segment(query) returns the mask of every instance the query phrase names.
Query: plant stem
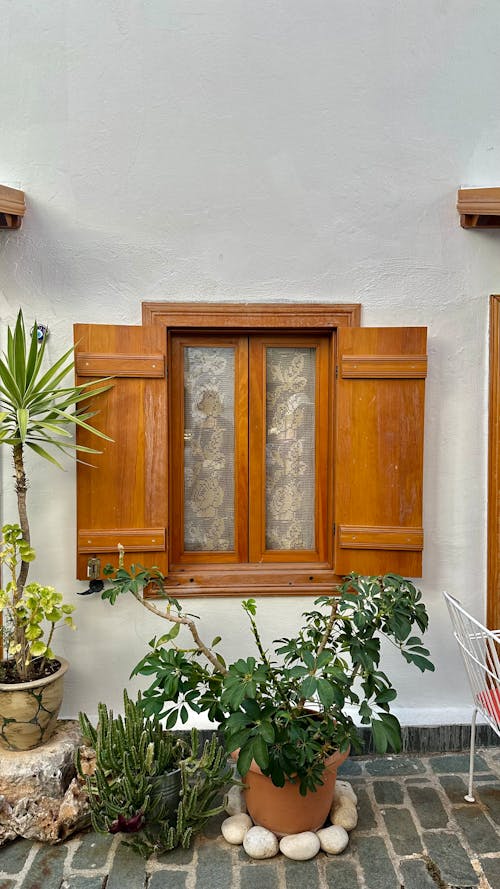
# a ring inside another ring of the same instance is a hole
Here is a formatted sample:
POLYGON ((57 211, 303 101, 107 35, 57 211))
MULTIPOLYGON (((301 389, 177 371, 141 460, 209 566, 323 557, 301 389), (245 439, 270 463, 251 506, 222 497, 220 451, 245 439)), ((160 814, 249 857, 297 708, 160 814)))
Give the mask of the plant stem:
MULTIPOLYGON (((27 480, 24 465, 23 445, 20 443, 13 446, 13 457, 15 476, 15 489, 17 497, 19 520, 24 540, 30 545, 30 530, 26 504, 27 480)), ((16 640, 22 647, 15 657, 17 669, 21 678, 24 682, 30 677, 31 669, 28 661, 28 645, 24 630, 18 625, 16 629, 16 640)), ((16 582, 13 598, 14 604, 21 600, 29 571, 29 563, 21 560, 20 570, 16 582)))
MULTIPOLYGON (((23 539, 30 545, 30 531, 26 504, 27 480, 24 465, 23 444, 16 444, 13 448, 13 454, 15 477, 15 489, 17 497, 18 510, 20 525, 23 535, 23 539)), ((17 579, 17 589, 16 600, 21 598, 27 578, 29 569, 29 563, 22 560, 19 575, 17 579)))
POLYGON ((146 609, 168 621, 186 626, 191 634, 196 645, 196 649, 202 652, 209 662, 214 666, 215 670, 223 675, 227 675, 228 671, 219 661, 216 656, 209 647, 205 645, 199 636, 197 630, 195 623, 189 618, 174 614, 169 611, 163 611, 157 608, 148 601, 142 597, 139 593, 132 590, 132 593, 139 603, 145 607, 146 609))
MULTIPOLYGON (((315 675, 317 671, 317 664, 319 656, 325 648, 331 633, 337 615, 338 601, 334 601, 331 606, 331 613, 319 645, 315 660, 315 666, 310 675, 315 675)), ((307 700, 302 696, 298 704, 299 711, 302 711, 307 700)))
POLYGON ((338 601, 334 601, 331 607, 331 613, 325 630, 320 642, 316 656, 316 662, 324 649, 327 643, 334 624, 337 615, 338 601))
POLYGON ((253 635, 259 652, 263 661, 268 668, 273 678, 273 680, 283 700, 289 701, 289 697, 286 690, 279 681, 277 673, 273 668, 267 654, 263 648, 257 625, 252 616, 247 611, 250 621, 253 635))

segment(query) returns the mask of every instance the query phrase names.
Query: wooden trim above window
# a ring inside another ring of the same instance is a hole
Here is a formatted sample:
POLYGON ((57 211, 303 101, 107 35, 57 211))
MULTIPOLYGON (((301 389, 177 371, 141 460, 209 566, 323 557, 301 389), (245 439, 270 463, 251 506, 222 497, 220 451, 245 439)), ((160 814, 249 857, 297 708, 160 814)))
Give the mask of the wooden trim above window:
POLYGON ((160 325, 175 329, 205 329, 209 328, 226 329, 291 329, 333 329, 339 327, 359 326, 361 321, 361 304, 271 304, 219 303, 209 304, 174 302, 142 302, 142 324, 147 325, 160 325))

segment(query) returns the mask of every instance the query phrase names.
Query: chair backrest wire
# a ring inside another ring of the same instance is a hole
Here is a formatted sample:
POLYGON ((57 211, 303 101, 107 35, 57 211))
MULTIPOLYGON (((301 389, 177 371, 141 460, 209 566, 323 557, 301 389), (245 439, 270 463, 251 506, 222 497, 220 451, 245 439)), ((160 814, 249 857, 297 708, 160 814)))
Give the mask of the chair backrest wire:
POLYGON ((500 668, 498 631, 489 630, 465 610, 459 601, 448 593, 444 593, 452 623, 454 636, 460 648, 469 680, 475 706, 493 729, 500 737, 500 668))

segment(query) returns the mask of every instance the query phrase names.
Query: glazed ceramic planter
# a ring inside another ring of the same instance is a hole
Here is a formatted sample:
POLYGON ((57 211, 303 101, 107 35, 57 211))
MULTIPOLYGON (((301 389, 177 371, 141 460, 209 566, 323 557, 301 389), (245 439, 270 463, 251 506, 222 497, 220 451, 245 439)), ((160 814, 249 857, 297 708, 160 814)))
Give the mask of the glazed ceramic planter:
POLYGON ((20 683, 0 683, 0 747, 12 751, 32 750, 48 741, 55 729, 63 695, 63 678, 69 666, 68 662, 62 657, 56 657, 61 667, 54 673, 41 679, 20 683))
POLYGON ((181 790, 181 769, 178 768, 148 780, 151 787, 151 804, 160 803, 162 812, 173 815, 176 811, 179 805, 181 790))
MULTIPOLYGON (((246 786, 245 797, 248 812, 254 823, 266 828, 279 836, 317 830, 323 826, 332 807, 336 780, 337 768, 342 764, 349 754, 349 750, 342 753, 336 752, 326 760, 322 784, 314 791, 310 791, 304 796, 300 795, 299 782, 293 783, 287 779, 283 788, 275 786, 270 778, 262 774, 257 764, 253 761, 247 774, 242 779, 246 786)), ((237 760, 238 751, 231 755, 237 760)))

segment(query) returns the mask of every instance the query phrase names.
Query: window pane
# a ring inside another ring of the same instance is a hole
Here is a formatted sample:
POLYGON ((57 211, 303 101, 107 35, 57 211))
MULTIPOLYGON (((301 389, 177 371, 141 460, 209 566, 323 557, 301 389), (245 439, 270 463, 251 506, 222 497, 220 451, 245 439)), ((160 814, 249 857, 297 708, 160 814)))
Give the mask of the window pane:
POLYGON ((235 359, 234 348, 214 347, 186 347, 184 351, 184 546, 186 551, 234 551, 234 389, 235 359))
POLYGON ((314 348, 287 347, 283 348, 268 347, 266 351, 266 548, 270 550, 310 550, 315 548, 315 374, 316 352, 314 348))

